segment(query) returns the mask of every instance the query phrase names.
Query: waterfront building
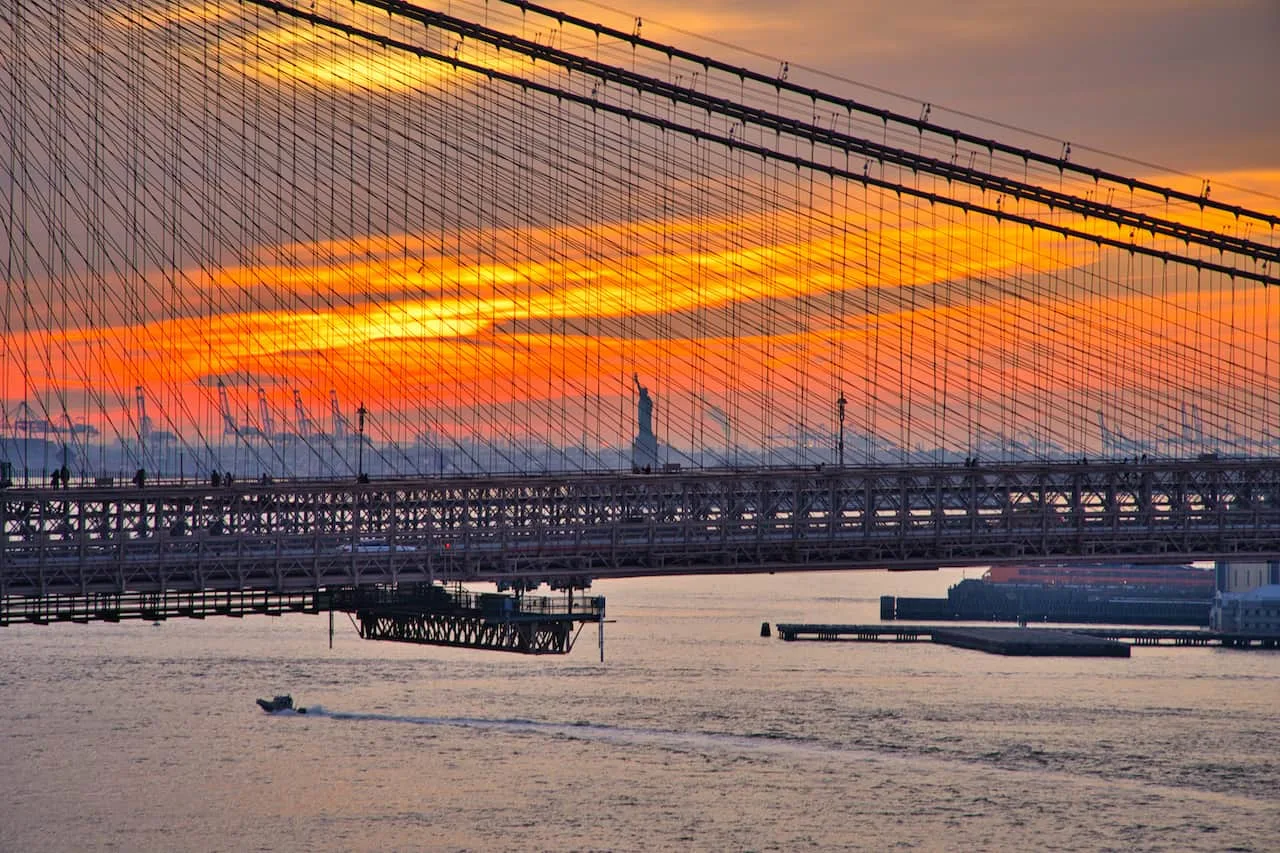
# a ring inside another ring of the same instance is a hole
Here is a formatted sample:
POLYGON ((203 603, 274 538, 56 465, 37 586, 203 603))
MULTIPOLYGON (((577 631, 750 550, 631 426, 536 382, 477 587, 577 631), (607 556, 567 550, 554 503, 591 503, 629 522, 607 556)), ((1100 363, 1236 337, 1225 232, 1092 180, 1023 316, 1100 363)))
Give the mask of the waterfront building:
POLYGON ((1216 593, 1210 617, 1210 625, 1213 630, 1228 633, 1247 634, 1253 636, 1280 637, 1280 584, 1267 584, 1245 592, 1236 593, 1220 591, 1216 593))

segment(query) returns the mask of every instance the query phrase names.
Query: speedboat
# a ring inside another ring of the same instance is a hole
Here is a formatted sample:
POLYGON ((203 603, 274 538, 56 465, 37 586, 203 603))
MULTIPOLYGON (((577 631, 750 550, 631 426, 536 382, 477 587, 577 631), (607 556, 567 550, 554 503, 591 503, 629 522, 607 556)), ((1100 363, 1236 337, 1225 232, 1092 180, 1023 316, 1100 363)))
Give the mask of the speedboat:
POLYGON ((290 695, 276 695, 271 700, 261 699, 256 699, 257 704, 267 713, 274 713, 288 710, 292 710, 300 714, 306 714, 306 709, 302 707, 295 708, 292 699, 290 695))

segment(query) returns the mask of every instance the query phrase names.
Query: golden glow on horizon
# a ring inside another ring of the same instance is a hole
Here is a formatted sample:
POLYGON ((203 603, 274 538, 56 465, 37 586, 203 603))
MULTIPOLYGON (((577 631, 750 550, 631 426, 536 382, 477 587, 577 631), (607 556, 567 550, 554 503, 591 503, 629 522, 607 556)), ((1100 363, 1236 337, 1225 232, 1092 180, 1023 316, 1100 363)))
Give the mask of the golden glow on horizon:
MULTIPOLYGON (((264 81, 291 80, 349 91, 412 91, 428 87, 438 87, 457 80, 479 81, 484 75, 451 64, 448 60, 437 60, 358 44, 334 31, 319 29, 306 23, 281 18, 273 27, 246 34, 238 42, 222 46, 223 52, 237 58, 232 63, 242 74, 264 81)), ((477 42, 463 40, 449 47, 436 46, 433 51, 460 63, 512 75, 527 74, 533 62, 509 51, 494 55, 477 42)), ((357 18, 350 22, 359 27, 361 21, 357 18)))
MULTIPOLYGON (((288 387, 306 388, 313 402, 327 387, 337 386, 348 399, 357 391, 370 406, 402 407, 409 401, 441 413, 489 405, 527 405, 579 388, 602 387, 608 396, 625 396, 631 371, 653 376, 666 364, 686 367, 666 371, 661 394, 670 403, 681 394, 723 400, 733 397, 765 398, 769 384, 858 387, 878 375, 880 406, 904 405, 896 390, 899 376, 913 405, 933 406, 940 375, 952 389, 992 387, 993 382, 1051 393, 1105 385, 1109 363, 1141 364, 1145 380, 1154 385, 1184 381, 1174 360, 1153 359, 1147 343, 1161 340, 1164 347, 1192 346, 1190 320, 1221 348, 1244 347, 1265 339, 1267 294, 1261 289, 1226 296, 1214 292, 1093 298, 1086 304, 1070 298, 992 301, 984 304, 902 309, 849 322, 845 317, 817 323, 805 334, 785 325, 774 335, 746 329, 739 337, 671 335, 630 340, 576 326, 564 335, 518 331, 494 334, 493 327, 512 320, 549 319, 604 306, 611 310, 666 298, 644 310, 676 313, 698 307, 690 293, 663 297, 651 281, 636 294, 625 289, 584 286, 528 299, 499 298, 494 293, 370 304, 319 313, 247 312, 137 326, 42 335, 9 344, 49 353, 41 384, 64 384, 58 377, 80 375, 74 366, 100 362, 100 380, 116 388, 176 386, 188 412, 209 409, 209 382, 201 376, 244 376, 267 386, 278 410, 291 411, 288 387), (1081 348, 1088 340, 1107 341, 1107 347, 1081 348), (1017 355, 1032 340, 1039 354, 1017 355), (901 329, 911 329, 904 351, 901 329)), ((1245 380, 1240 367, 1224 364, 1221 381, 1245 380)))
MULTIPOLYGON (((1149 297, 1108 300, 1087 310, 1067 300, 1016 307, 1000 303, 975 307, 928 308, 871 318, 864 327, 724 338, 627 341, 578 335, 514 334, 503 339, 457 341, 381 338, 356 348, 333 346, 318 352, 284 353, 245 348, 226 350, 226 357, 212 364, 222 373, 263 377, 279 411, 292 410, 287 387, 269 382, 274 372, 289 372, 292 387, 304 388, 314 406, 327 387, 337 386, 346 400, 358 392, 370 407, 402 408, 409 399, 447 421, 457 418, 449 413, 490 406, 528 405, 537 400, 554 400, 568 388, 603 388, 606 398, 625 398, 630 370, 654 377, 660 364, 707 364, 706 371, 674 370, 656 392, 666 407, 697 394, 706 400, 765 399, 767 383, 785 377, 790 385, 803 381, 815 388, 828 387, 835 371, 852 393, 874 381, 878 405, 888 412, 905 404, 897 389, 901 383, 914 406, 936 407, 940 376, 955 400, 997 383, 1063 399, 1105 386, 1115 363, 1141 366, 1147 380, 1155 385, 1185 381, 1175 360, 1153 357, 1142 342, 1161 336, 1170 313, 1192 312, 1202 324, 1233 328, 1237 339, 1262 329, 1241 327, 1231 316, 1238 312, 1255 328, 1267 325, 1262 313, 1207 294, 1186 294, 1164 305, 1149 297), (908 351, 899 351, 893 343, 904 325, 913 329, 908 351), (397 374, 372 382, 370 372, 388 365, 398 365, 397 374), (556 378, 538 381, 561 366, 570 371, 567 387, 556 378), (1038 356, 1019 355, 1021 346, 1033 339, 1041 350, 1038 356), (1112 343, 1083 351, 1079 342, 1094 337, 1112 343), (937 360, 919 357, 933 349, 937 360)), ((138 345, 165 358, 112 362, 104 379, 128 390, 134 381, 154 388, 200 363, 208 343, 253 340, 259 331, 279 330, 279 317, 258 325, 229 323, 194 347, 180 335, 191 330, 182 324, 146 330, 138 345)), ((97 347, 125 349, 127 341, 108 336, 65 347, 69 360, 91 356, 97 347)), ((188 411, 208 410, 211 391, 185 383, 178 390, 188 411)), ((1245 381, 1241 365, 1224 363, 1218 381, 1245 381)))

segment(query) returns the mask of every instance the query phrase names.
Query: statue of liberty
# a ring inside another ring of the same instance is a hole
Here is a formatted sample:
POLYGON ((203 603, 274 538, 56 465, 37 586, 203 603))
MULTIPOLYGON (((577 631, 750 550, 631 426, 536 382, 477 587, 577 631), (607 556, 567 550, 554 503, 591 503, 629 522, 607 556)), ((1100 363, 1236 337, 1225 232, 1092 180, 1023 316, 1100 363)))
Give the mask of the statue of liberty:
POLYGON ((637 433, 632 446, 632 465, 634 471, 649 471, 656 470, 658 463, 658 451, 657 440, 653 430, 653 400, 647 388, 641 384, 637 374, 633 374, 633 380, 639 395, 637 409, 637 433))

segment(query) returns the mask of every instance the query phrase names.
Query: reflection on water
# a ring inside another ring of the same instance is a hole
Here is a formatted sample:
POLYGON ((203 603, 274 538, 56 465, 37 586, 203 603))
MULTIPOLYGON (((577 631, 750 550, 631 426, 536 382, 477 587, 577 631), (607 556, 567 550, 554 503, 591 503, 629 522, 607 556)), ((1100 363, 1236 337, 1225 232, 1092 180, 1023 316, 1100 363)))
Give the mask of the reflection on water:
POLYGON ((588 849, 1011 849, 1273 849, 1280 836, 1280 761, 1269 747, 1279 733, 1280 654, 1213 649, 1136 649, 1131 659, 1007 659, 930 645, 786 643, 758 636, 761 621, 875 621, 879 594, 937 595, 961 573, 865 573, 625 581, 597 584, 610 603, 606 664, 598 663, 593 636, 567 658, 546 658, 363 642, 347 627, 329 651, 326 619, 302 616, 138 625, 11 627, 0 631, 0 849, 247 850, 588 849), (308 714, 262 714, 252 700, 286 691, 308 714))

